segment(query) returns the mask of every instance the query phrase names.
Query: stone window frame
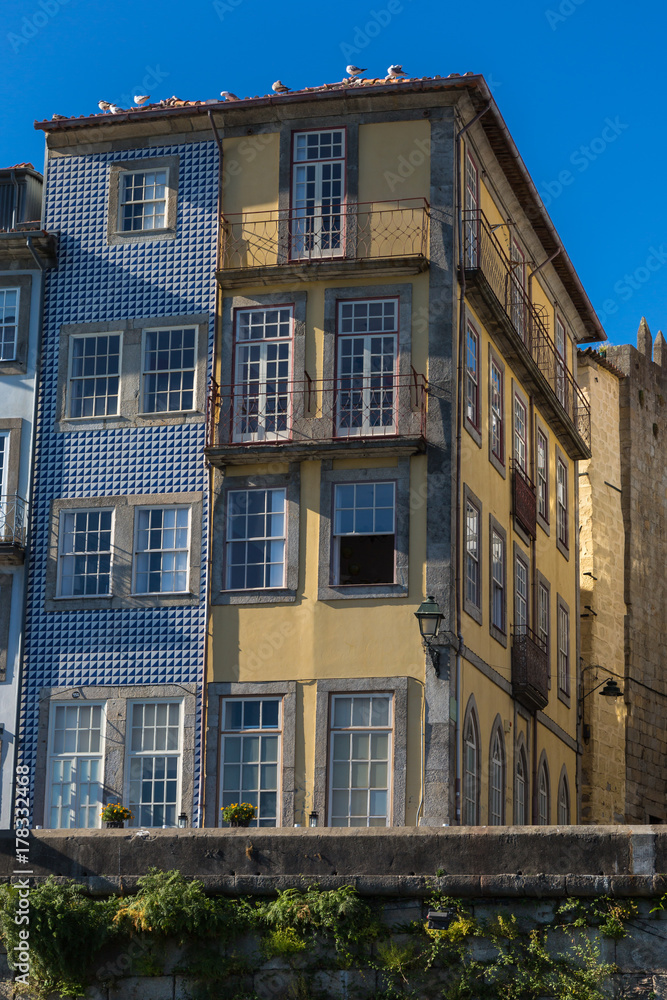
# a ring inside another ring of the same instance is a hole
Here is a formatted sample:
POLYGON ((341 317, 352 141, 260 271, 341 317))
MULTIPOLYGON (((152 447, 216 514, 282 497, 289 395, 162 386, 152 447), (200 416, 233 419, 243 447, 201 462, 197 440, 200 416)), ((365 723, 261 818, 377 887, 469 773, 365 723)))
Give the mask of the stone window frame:
POLYGON ((407 767, 407 712, 408 678, 403 676, 376 677, 324 678, 316 680, 316 704, 313 809, 318 815, 318 823, 323 826, 329 823, 329 755, 330 743, 331 695, 343 694, 388 693, 393 695, 392 759, 389 769, 391 776, 390 816, 387 828, 405 826, 407 767))
POLYGON ((526 740, 523 732, 519 732, 515 742, 514 755, 513 792, 514 799, 513 806, 513 817, 515 825, 519 825, 517 814, 517 797, 516 793, 517 777, 517 766, 519 759, 523 758, 525 777, 525 797, 524 808, 525 816, 523 825, 531 825, 531 819, 530 773, 528 764, 529 758, 526 744, 526 740))
POLYGON ((506 377, 506 368, 501 356, 495 349, 492 344, 489 344, 488 353, 488 455, 490 463, 505 480, 507 476, 507 424, 506 401, 507 394, 506 377), (494 365, 500 371, 502 378, 502 440, 503 450, 502 459, 497 456, 493 450, 492 425, 492 370, 494 365))
POLYGON ((197 606, 200 602, 200 588, 203 494, 199 492, 183 493, 133 494, 122 496, 102 496, 53 499, 51 504, 45 588, 45 612, 131 608, 143 608, 197 606), (133 562, 135 531, 135 510, 145 506, 157 507, 186 506, 190 508, 189 591, 177 594, 133 594, 133 562), (111 590, 109 595, 66 597, 57 596, 60 519, 61 512, 73 510, 93 510, 98 508, 113 509, 112 540, 111 590))
POLYGON ((489 541, 488 545, 489 555, 489 630, 492 637, 506 648, 508 641, 508 624, 507 567, 508 558, 507 545, 507 531, 490 513, 489 518, 489 541), (502 539, 504 556, 503 563, 503 618, 504 630, 499 629, 493 622, 493 548, 492 541, 494 532, 502 539))
POLYGON ((152 242, 158 240, 173 239, 177 238, 177 219, 180 161, 180 156, 176 154, 171 156, 151 157, 133 160, 125 160, 110 163, 107 232, 107 245, 143 243, 152 242), (160 169, 167 169, 165 227, 157 229, 125 231, 120 228, 119 212, 120 208, 120 188, 123 174, 160 169))
POLYGON ((62 325, 60 330, 55 428, 57 432, 83 432, 127 427, 162 426, 169 424, 201 423, 205 420, 209 330, 210 318, 208 313, 177 316, 134 318, 62 325), (152 413, 142 413, 143 383, 143 347, 145 331, 194 326, 197 330, 194 405, 193 410, 152 413), (119 414, 100 417, 69 417, 67 412, 69 393, 71 343, 73 338, 82 335, 101 335, 114 333, 121 336, 119 403, 119 414))
POLYGON ((536 507, 537 524, 540 526, 547 536, 550 536, 550 527, 551 480, 550 457, 550 438, 549 431, 547 426, 536 412, 535 417, 534 439, 535 443, 535 473, 536 507), (546 439, 546 505, 547 519, 543 518, 539 511, 539 495, 538 491, 539 487, 538 466, 537 455, 538 457, 538 435, 540 434, 546 439))
POLYGON ((463 610, 479 624, 483 624, 483 558, 483 506, 480 500, 465 482, 463 488, 463 505, 465 513, 462 519, 462 551, 464 559, 463 588, 463 610), (478 511, 478 530, 477 535, 479 586, 479 605, 474 605, 468 600, 467 585, 467 506, 468 502, 478 511))
POLYGON ((103 802, 127 801, 129 774, 128 768, 129 752, 126 738, 129 732, 131 704, 135 702, 148 702, 181 701, 183 708, 181 729, 183 733, 180 766, 180 812, 185 812, 192 822, 195 787, 194 776, 198 687, 196 683, 144 685, 83 685, 72 687, 46 687, 41 690, 38 721, 37 765, 35 769, 34 821, 36 825, 46 826, 50 750, 48 742, 50 729, 50 706, 63 703, 80 705, 86 701, 104 704, 105 726, 103 760, 103 802), (73 703, 73 692, 78 692, 78 699, 73 703))
POLYGON ((214 487, 215 502, 213 514, 212 534, 211 601, 212 605, 250 605, 295 602, 299 578, 299 556, 301 469, 299 462, 289 463, 289 471, 258 475, 224 476, 219 470, 215 470, 214 487), (286 513, 285 586, 281 588, 268 588, 241 590, 227 590, 226 585, 227 499, 229 491, 260 489, 280 489, 286 489, 286 513))
POLYGON ((18 319, 15 350, 15 357, 4 361, 0 361, 0 376, 19 375, 27 373, 28 359, 28 350, 30 331, 31 300, 32 290, 32 274, 5 274, 0 276, 0 288, 4 290, 15 288, 19 289, 19 300, 18 319))
POLYGON ((464 426, 480 449, 482 446, 483 399, 482 386, 482 340, 479 330, 479 325, 466 309, 465 325, 466 335, 464 373, 464 397, 463 402, 464 426), (473 331, 477 345, 477 419, 476 424, 469 420, 467 406, 467 337, 469 328, 473 331))
POLYGON ((558 825, 570 825, 571 821, 571 804, 570 785, 566 765, 563 764, 560 773, 558 787, 558 794, 556 803, 557 815, 557 821, 558 825), (564 822, 561 822, 560 813, 561 792, 564 786, 567 800, 567 817, 564 822))
POLYGON ((397 457, 395 465, 380 468, 360 469, 333 469, 333 460, 323 460, 321 465, 320 486, 320 497, 318 581, 318 601, 390 598, 404 598, 408 596, 410 508, 410 457, 397 457), (332 583, 333 554, 333 498, 335 485, 346 483, 383 482, 395 482, 395 581, 391 584, 359 585, 341 585, 332 583))
POLYGON ((479 826, 481 822, 481 790, 482 768, 481 731, 478 711, 474 694, 471 694, 468 699, 461 729, 461 788, 460 792, 461 820, 461 825, 470 825, 479 826), (473 824, 464 823, 465 792, 466 776, 466 748, 465 737, 468 721, 472 721, 476 739, 476 764, 475 787, 475 820, 473 824))
POLYGON ((548 597, 548 632, 546 653, 547 657, 548 681, 548 689, 552 688, 552 681, 550 668, 552 659, 551 654, 551 642, 553 634, 551 611, 551 585, 548 579, 538 570, 536 570, 536 577, 534 618, 535 632, 539 637, 540 633, 539 626, 540 621, 539 617, 540 611, 539 600, 540 586, 546 590, 548 597))
MULTIPOLYGON (((221 827, 220 802, 221 709, 223 697, 267 697, 278 696, 282 698, 281 768, 281 792, 280 815, 282 827, 293 827, 295 819, 296 785, 295 781, 296 767, 296 719, 297 685, 295 681, 271 681, 267 682, 209 682, 207 689, 207 719, 204 826, 209 827, 221 827)), ((268 650, 265 659, 268 664, 275 655, 275 648, 266 639, 268 650)))
POLYGON ((571 519, 572 515, 572 508, 569 495, 571 474, 567 457, 556 442, 555 449, 555 459, 554 490, 556 507, 555 518, 555 535, 557 548, 568 562, 570 554, 570 541, 572 529, 571 519), (558 472, 559 462, 565 469, 565 515, 566 541, 561 539, 558 527, 558 472))
POLYGON ((525 552, 523 548, 515 541, 513 542, 512 565, 513 618, 513 626, 516 630, 517 620, 517 589, 516 584, 517 580, 517 576, 516 572, 517 562, 521 562, 526 570, 526 585, 527 589, 526 598, 526 627, 531 631, 533 623, 533 617, 531 577, 531 561, 530 554, 525 552))
POLYGON ((556 687, 558 699, 569 708, 571 704, 572 681, 571 672, 573 663, 572 648, 572 619, 569 605, 564 599, 561 594, 557 592, 556 599, 556 687), (560 666, 560 624, 561 612, 564 612, 567 621, 568 639, 567 662, 567 676, 568 688, 561 687, 560 666))

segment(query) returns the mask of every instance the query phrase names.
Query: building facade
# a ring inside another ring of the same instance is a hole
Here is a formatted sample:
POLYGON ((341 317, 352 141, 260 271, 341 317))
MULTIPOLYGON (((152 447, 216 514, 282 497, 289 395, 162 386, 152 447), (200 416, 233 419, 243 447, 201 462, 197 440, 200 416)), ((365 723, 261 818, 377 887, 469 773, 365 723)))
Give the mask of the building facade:
POLYGON ((45 271, 55 263, 55 239, 40 228, 42 177, 29 163, 0 170, 0 728, 0 828, 10 828, 16 757, 18 696, 21 672, 20 667, 24 638, 25 579, 31 480, 36 375, 39 361, 41 309, 45 271))
POLYGON ((331 826, 563 823, 576 822, 578 648, 577 462, 590 456, 590 409, 576 381, 576 345, 605 336, 482 77, 453 77, 408 81, 371 81, 238 102, 211 110, 222 148, 218 323, 206 454, 212 465, 211 598, 206 766, 206 824, 217 825, 223 805, 246 800, 258 806, 258 825, 324 824, 331 826), (431 595, 443 616, 438 635, 423 647, 414 612, 431 595))
POLYGON ((134 826, 175 826, 179 815, 189 824, 197 821, 200 798, 201 691, 206 625, 208 477, 203 458, 206 390, 214 312, 217 226, 218 150, 209 129, 203 134, 188 111, 174 130, 174 112, 148 111, 121 116, 99 115, 37 124, 46 134, 45 225, 58 234, 58 268, 47 276, 32 516, 32 543, 21 720, 21 753, 33 776, 34 823, 46 827, 99 827, 101 805, 120 800, 132 810, 134 826))

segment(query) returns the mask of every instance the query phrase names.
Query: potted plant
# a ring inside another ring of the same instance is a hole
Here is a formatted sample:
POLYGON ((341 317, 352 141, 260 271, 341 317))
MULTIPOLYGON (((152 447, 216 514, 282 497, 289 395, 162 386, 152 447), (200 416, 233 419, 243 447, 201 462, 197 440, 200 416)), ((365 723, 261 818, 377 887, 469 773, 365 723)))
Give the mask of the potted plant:
POLYGON ((233 827, 248 827, 251 821, 255 818, 256 812, 256 807, 249 803, 235 803, 221 808, 223 820, 228 823, 233 827))
POLYGON ((129 809, 119 803, 109 803, 101 810, 101 818, 106 824, 106 828, 123 828, 125 821, 133 818, 129 809))

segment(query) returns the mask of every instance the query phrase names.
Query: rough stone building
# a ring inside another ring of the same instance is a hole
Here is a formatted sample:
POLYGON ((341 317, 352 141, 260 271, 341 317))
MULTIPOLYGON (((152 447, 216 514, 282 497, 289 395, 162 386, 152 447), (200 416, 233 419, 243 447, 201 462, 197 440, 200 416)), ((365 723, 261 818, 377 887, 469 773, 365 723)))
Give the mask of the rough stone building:
POLYGON ((667 737, 664 722, 667 699, 667 681, 664 670, 667 651, 667 449, 665 445, 665 401, 667 397, 667 353, 662 332, 653 340, 645 319, 641 319, 637 345, 607 346, 605 359, 589 351, 580 356, 580 375, 590 394, 593 426, 593 459, 581 466, 582 574, 582 671, 583 717, 582 818, 584 822, 667 823, 667 737), (600 698, 589 690, 609 678, 617 679, 624 692, 623 701, 600 698))

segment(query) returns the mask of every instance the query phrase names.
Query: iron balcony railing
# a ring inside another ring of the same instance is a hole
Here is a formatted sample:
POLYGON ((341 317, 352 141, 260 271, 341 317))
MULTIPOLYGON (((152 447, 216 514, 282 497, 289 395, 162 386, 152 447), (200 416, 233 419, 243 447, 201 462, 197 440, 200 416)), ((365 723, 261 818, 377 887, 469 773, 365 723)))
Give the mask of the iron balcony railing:
POLYGON ((531 711, 541 710, 547 705, 549 685, 548 651, 545 641, 526 625, 512 627, 512 683, 513 697, 531 711))
POLYGON ((588 402, 551 338, 545 318, 538 307, 530 300, 522 279, 523 262, 511 261, 483 212, 467 210, 463 212, 464 246, 464 265, 466 272, 482 274, 501 308, 510 320, 518 337, 523 343, 555 395, 561 407, 586 445, 590 448, 590 408, 588 402))
POLYGON ((536 538, 537 514, 537 501, 535 485, 526 472, 516 460, 512 459, 511 464, 512 476, 513 510, 514 516, 524 530, 532 537, 536 538))
POLYGON ((222 220, 222 252, 223 270, 271 266, 296 262, 341 259, 380 259, 404 257, 426 258, 428 253, 429 205, 423 197, 393 201, 320 205, 290 210, 275 209, 224 216, 222 220))
POLYGON ((424 438, 426 417, 426 378, 414 371, 410 374, 380 373, 368 376, 349 375, 331 379, 292 381, 283 380, 239 386, 219 386, 212 381, 207 405, 207 447, 247 447, 253 445, 308 444, 396 437, 424 438))
POLYGON ((27 515, 28 511, 26 501, 17 494, 0 496, 0 546, 12 546, 20 548, 25 548, 27 527, 27 515))

